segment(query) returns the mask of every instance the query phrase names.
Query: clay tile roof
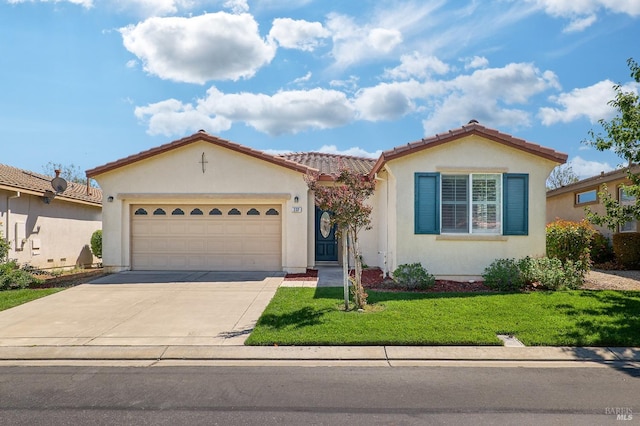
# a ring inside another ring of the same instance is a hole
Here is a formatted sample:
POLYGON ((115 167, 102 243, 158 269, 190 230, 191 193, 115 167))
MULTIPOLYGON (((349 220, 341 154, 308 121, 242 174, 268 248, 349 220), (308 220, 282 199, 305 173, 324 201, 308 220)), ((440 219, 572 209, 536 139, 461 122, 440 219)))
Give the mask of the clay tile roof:
MULTIPOLYGON (((1 164, 0 165, 0 188, 17 191, 24 191, 36 195, 42 195, 47 191, 52 191, 51 182, 54 176, 49 176, 1 164)), ((69 201, 78 201, 97 205, 101 205, 102 201, 102 191, 98 188, 89 187, 88 190, 86 185, 72 182, 67 182, 67 188, 63 193, 56 195, 56 199, 63 199, 69 201)))
POLYGON ((294 162, 280 156, 271 155, 230 141, 213 136, 202 130, 192 135, 154 148, 105 164, 86 171, 87 177, 93 177, 110 171, 172 150, 198 141, 202 141, 207 142, 275 164, 304 173, 311 171, 308 166, 294 162))
POLYGON ((475 122, 471 122, 457 129, 451 130, 449 132, 435 135, 427 138, 391 149, 383 152, 371 171, 371 175, 375 174, 383 167, 386 162, 421 150, 431 148, 437 146, 472 135, 477 135, 490 140, 557 162, 561 164, 566 162, 568 155, 543 146, 485 127, 475 122))
POLYGON ((306 166, 315 169, 319 170, 322 175, 335 176, 338 174, 341 167, 345 167, 355 172, 365 175, 369 174, 376 161, 376 159, 343 155, 312 152, 296 152, 279 155, 283 158, 306 166))

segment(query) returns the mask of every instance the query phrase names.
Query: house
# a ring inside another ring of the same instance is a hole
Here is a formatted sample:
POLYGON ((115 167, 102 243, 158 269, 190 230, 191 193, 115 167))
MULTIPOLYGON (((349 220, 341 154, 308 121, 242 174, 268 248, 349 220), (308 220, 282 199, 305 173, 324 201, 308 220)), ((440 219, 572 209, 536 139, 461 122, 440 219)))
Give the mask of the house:
MULTIPOLYGON (((574 221, 580 221, 585 218, 585 211, 587 207, 593 212, 604 214, 606 210, 600 200, 598 193, 604 189, 602 185, 606 185, 606 191, 623 205, 635 203, 635 197, 626 195, 621 186, 630 183, 627 174, 627 168, 600 174, 547 192, 547 224, 559 219, 574 221)), ((634 232, 638 230, 636 221, 629 221, 614 232, 634 232)), ((594 228, 610 239, 612 231, 605 227, 594 225, 594 228)), ((631 170, 635 173, 640 173, 640 166, 634 166, 631 170)))
POLYGON ((300 272, 319 263, 338 263, 339 245, 332 229, 327 225, 328 213, 316 209, 313 196, 303 179, 306 172, 319 171, 322 179, 329 184, 341 164, 376 180, 376 190, 371 200, 373 229, 360 233, 363 261, 391 272, 400 264, 420 262, 432 273, 443 278, 476 279, 495 258, 545 255, 545 181, 553 168, 566 161, 566 155, 485 127, 474 121, 460 128, 386 151, 377 160, 313 153, 271 155, 202 132, 89 170, 86 175, 99 181, 106 198, 103 208, 103 263, 109 270, 269 270, 300 272))
POLYGON ((9 259, 16 259, 20 265, 28 264, 41 269, 64 268, 89 265, 100 261, 92 255, 89 245, 92 233, 101 228, 102 194, 101 190, 72 182, 68 182, 64 191, 57 192, 52 186, 52 177, 5 165, 0 164, 0 227, 3 237, 10 242, 9 259))

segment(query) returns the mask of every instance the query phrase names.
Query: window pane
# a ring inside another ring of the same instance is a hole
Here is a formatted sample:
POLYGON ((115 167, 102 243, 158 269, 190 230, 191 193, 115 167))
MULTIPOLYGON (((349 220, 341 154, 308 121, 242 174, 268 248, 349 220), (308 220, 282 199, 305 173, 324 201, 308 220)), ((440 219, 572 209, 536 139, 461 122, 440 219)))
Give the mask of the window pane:
POLYGON ((594 190, 578 193, 576 195, 576 204, 581 204, 585 203, 594 202, 597 200, 597 192, 594 188, 594 190))
POLYGON ((441 228, 442 232, 459 233, 465 233, 469 232, 468 219, 469 215, 468 208, 468 176, 462 175, 451 175, 449 176, 442 176, 442 224, 441 228))
POLYGON ((481 233, 500 233, 500 197, 501 191, 500 184, 501 180, 499 174, 474 174, 472 177, 472 232, 481 233))

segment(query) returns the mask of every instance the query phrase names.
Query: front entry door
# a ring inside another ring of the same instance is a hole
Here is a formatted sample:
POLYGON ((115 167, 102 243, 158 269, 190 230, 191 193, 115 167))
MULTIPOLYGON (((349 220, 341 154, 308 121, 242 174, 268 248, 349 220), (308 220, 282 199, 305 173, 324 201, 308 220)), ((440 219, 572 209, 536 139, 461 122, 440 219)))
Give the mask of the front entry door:
POLYGON ((331 226, 329 212, 320 209, 316 206, 315 215, 315 261, 338 261, 338 247, 335 230, 336 232, 335 226, 331 226))

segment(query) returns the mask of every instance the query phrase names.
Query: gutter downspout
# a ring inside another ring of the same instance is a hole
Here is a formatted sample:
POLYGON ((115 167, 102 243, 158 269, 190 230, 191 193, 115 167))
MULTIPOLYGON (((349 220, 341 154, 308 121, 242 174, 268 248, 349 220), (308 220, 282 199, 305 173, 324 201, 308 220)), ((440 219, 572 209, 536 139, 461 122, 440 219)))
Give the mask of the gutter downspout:
POLYGON ((386 215, 385 222, 386 227, 385 234, 385 252, 378 252, 378 254, 382 254, 383 256, 384 267, 383 271, 384 277, 390 277, 390 272, 388 269, 388 263, 389 241, 389 182, 387 177, 387 179, 379 177, 378 176, 377 172, 374 177, 375 180, 381 181, 385 182, 386 188, 385 199, 385 217, 386 215))
POLYGON ((15 195, 10 196, 8 195, 7 194, 6 201, 7 210, 6 215, 6 225, 5 229, 6 229, 4 237, 6 239, 9 241, 10 219, 10 210, 11 212, 10 204, 10 200, 12 199, 19 198, 21 197, 21 193, 20 191, 16 191, 15 195))

